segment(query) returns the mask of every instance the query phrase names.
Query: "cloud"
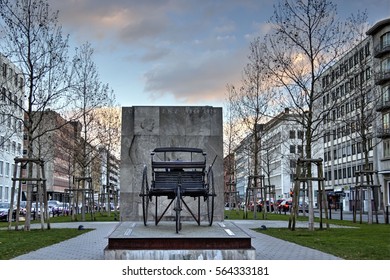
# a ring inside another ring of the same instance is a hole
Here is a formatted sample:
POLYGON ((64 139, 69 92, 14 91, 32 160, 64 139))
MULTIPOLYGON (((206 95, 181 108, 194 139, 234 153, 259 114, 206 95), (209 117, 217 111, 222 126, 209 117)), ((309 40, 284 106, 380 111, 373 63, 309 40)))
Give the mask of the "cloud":
MULTIPOLYGON (((124 95, 125 99, 135 103, 137 98, 149 95, 153 98, 164 98, 168 96, 172 100, 189 104, 197 103, 218 102, 222 101, 226 93, 226 83, 235 84, 239 82, 244 65, 247 61, 249 42, 267 32, 270 27, 266 22, 272 14, 274 0, 257 1, 253 0, 218 0, 212 1, 190 0, 186 1, 178 0, 110 0, 49 0, 51 7, 60 10, 60 20, 66 32, 71 35, 71 39, 77 43, 91 42, 93 47, 97 50, 96 55, 104 74, 104 82, 115 83, 122 92, 115 91, 117 95, 124 95), (137 91, 136 96, 129 98, 129 91, 137 91)), ((378 3, 377 8, 388 14, 389 7, 388 0, 373 0, 378 3)), ((352 1, 341 1, 341 7, 349 7, 352 1)), ((359 3, 373 9, 368 0, 359 3)))
MULTIPOLYGON (((92 42, 93 46, 98 46, 100 55, 110 57, 115 56, 117 62, 120 55, 127 64, 111 66, 107 63, 102 69, 123 69, 129 67, 143 69, 143 83, 144 92, 154 98, 164 98, 168 96, 179 102, 190 104, 195 103, 219 102, 224 99, 227 83, 235 83, 240 77, 246 59, 247 41, 241 34, 255 31, 249 19, 245 18, 244 12, 250 10, 253 14, 258 5, 251 1, 235 1, 231 0, 217 1, 184 1, 178 0, 146 1, 116 0, 112 1, 100 0, 73 0, 69 5, 69 1, 57 0, 52 0, 56 9, 60 9, 60 18, 73 37, 74 33, 79 40, 92 42)), ((120 72, 114 78, 118 84, 125 80, 131 87, 129 76, 118 81, 120 72)))
POLYGON ((169 0, 153 1, 121 0, 115 0, 111 1, 103 0, 50 0, 51 8, 60 10, 60 21, 72 31, 84 33, 91 38, 100 39, 105 39, 100 34, 106 34, 106 36, 117 36, 117 39, 124 42, 141 40, 144 38, 152 38, 168 32, 175 24, 174 18, 178 15, 187 14, 196 3, 192 1, 169 0))
POLYGON ((145 91, 150 93, 156 98, 161 98, 167 95, 171 95, 178 101, 189 104, 206 104, 209 102, 215 102, 223 100, 226 94, 226 85, 229 83, 236 83, 240 78, 241 74, 242 64, 245 59, 245 54, 243 51, 239 52, 235 51, 231 52, 223 51, 215 51, 205 54, 198 54, 190 56, 187 52, 174 57, 176 58, 171 57, 171 63, 166 63, 158 65, 144 74, 145 84, 145 91))

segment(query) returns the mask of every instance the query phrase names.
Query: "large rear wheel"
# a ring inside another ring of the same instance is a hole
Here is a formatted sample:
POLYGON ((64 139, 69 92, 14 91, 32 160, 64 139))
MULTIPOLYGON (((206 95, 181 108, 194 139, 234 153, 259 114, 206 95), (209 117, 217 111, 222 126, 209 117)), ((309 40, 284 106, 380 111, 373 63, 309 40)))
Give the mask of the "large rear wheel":
POLYGON ((211 226, 213 222, 214 210, 214 199, 216 195, 215 193, 214 180, 213 172, 214 171, 210 170, 207 175, 207 187, 208 191, 206 199, 207 207, 207 211, 209 226, 211 226))
POLYGON ((147 224, 148 217, 148 213, 149 199, 150 201, 149 194, 149 185, 147 175, 147 168, 148 167, 144 166, 143 173, 142 182, 141 191, 140 195, 142 199, 142 209, 144 225, 146 226, 147 224))

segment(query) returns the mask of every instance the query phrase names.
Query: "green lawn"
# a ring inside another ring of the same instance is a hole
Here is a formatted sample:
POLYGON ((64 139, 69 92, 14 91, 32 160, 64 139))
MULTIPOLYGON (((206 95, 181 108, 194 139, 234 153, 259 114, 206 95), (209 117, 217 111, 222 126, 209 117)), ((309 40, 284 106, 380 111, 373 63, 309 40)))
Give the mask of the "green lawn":
POLYGON ((20 231, 10 230, 12 231, 4 230, 0 230, 0 260, 6 260, 11 259, 15 257, 44 247, 49 246, 74 237, 87 232, 89 230, 67 229, 59 229, 41 230, 33 229, 35 230, 26 231, 18 230, 20 231))
MULTIPOLYGON (((266 230, 261 230, 262 233, 291 242, 318 250, 349 260, 390 260, 390 225, 380 224, 354 223, 350 221, 332 220, 328 223, 346 226, 351 228, 334 228, 311 231, 307 229, 297 228, 294 232, 286 228, 269 228, 266 230)), ((229 211, 225 211, 225 219, 241 219, 243 216, 243 212, 229 211)), ((285 215, 275 214, 267 214, 267 220, 289 220, 289 214, 285 215)), ((298 220, 306 222, 309 218, 300 216, 298 220)), ((257 212, 257 219, 262 220, 262 214, 257 212)), ((253 213, 249 213, 249 218, 253 219, 253 213)))
MULTIPOLYGON (((49 246, 85 233, 91 230, 87 229, 83 230, 73 229, 56 229, 52 228, 49 230, 34 229, 29 231, 23 231, 24 222, 20 221, 19 224, 19 231, 12 230, 8 231, 8 222, 0 222, 0 260, 4 260, 11 259, 15 257, 43 247, 49 246)), ((96 213, 94 221, 114 221, 118 219, 112 211, 111 216, 106 213, 96 213)), ((50 217, 50 223, 73 222, 70 216, 50 217)), ((85 217, 85 221, 93 221, 92 216, 88 213, 85 217)), ((81 215, 77 215, 75 221, 81 221, 81 215)), ((38 221, 33 221, 30 223, 41 223, 38 221)), ((45 227, 46 229, 46 222, 45 227)))

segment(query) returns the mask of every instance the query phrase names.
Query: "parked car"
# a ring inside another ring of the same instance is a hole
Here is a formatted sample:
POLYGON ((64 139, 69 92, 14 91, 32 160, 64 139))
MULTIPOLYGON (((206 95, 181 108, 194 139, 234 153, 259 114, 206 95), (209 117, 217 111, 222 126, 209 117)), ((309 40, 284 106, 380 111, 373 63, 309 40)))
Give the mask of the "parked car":
MULTIPOLYGON (((41 212, 41 205, 38 201, 38 203, 34 201, 32 202, 31 203, 31 214, 34 219, 35 219, 36 215, 40 216, 41 212)), ((44 204, 42 204, 42 208, 44 209, 44 204)))
MULTIPOLYGON (((0 202, 0 221, 8 221, 8 217, 10 208, 10 203, 6 202, 0 202)), ((13 212, 12 219, 15 219, 16 217, 16 209, 14 206, 13 212)))
MULTIPOLYGON (((287 212, 291 210, 292 208, 292 200, 287 200, 289 201, 284 201, 279 204, 278 209, 279 212, 287 212)), ((304 204, 301 202, 299 202, 298 211, 302 213, 304 210, 307 214, 309 211, 308 203, 306 201, 304 204)))
POLYGON ((27 211, 26 210, 27 202, 25 201, 20 201, 20 214, 23 216, 25 216, 27 211))
MULTIPOLYGON (((267 200, 266 202, 267 212, 273 212, 274 210, 274 204, 271 202, 267 200)), ((260 212, 262 211, 264 206, 264 202, 263 201, 259 201, 261 202, 258 202, 257 207, 257 211, 260 212)))
POLYGON ((281 202, 278 206, 278 211, 281 212, 286 212, 290 211, 290 210, 292 206, 292 201, 290 200, 285 200, 281 202))
POLYGON ((275 208, 277 208, 278 210, 279 205, 284 201, 286 200, 284 199, 278 199, 275 203, 275 208))
POLYGON ((304 210, 307 214, 309 211, 309 206, 307 202, 301 203, 303 202, 299 202, 299 204, 298 211, 303 213, 304 210))
POLYGON ((49 200, 48 203, 48 211, 52 213, 54 217, 54 215, 58 215, 62 213, 63 209, 63 203, 59 201, 55 200, 49 200))
POLYGON ((58 213, 60 214, 69 215, 70 211, 70 207, 69 203, 63 203, 61 202, 60 206, 58 208, 58 213))

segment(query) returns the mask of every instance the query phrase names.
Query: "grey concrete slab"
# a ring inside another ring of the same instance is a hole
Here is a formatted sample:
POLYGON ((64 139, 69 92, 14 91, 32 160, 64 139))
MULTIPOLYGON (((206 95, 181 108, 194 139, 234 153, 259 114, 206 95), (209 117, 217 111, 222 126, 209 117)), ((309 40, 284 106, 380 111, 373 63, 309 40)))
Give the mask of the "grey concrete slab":
POLYGON ((198 225, 194 222, 183 222, 182 227, 179 233, 175 233, 175 222, 162 221, 157 226, 150 222, 147 226, 140 222, 122 222, 108 238, 143 238, 194 238, 192 239, 201 238, 250 238, 249 235, 236 225, 229 221, 213 223, 213 225, 204 224, 198 225))
MULTIPOLYGON (((15 260, 104 260, 104 249, 107 247, 109 235, 119 226, 120 222, 95 222, 91 223, 83 222, 67 223, 52 224, 52 227, 60 228, 69 227, 77 228, 81 223, 86 228, 95 228, 96 230, 86 233, 74 238, 16 257, 15 260)), ((286 222, 280 221, 258 221, 245 220, 241 221, 232 221, 235 225, 248 234, 251 238, 251 244, 256 250, 256 260, 338 260, 339 258, 329 254, 275 238, 266 235, 252 230, 253 228, 257 228, 263 225, 270 227, 287 227, 286 222)), ((306 223, 298 223, 296 226, 307 227, 306 223)))

